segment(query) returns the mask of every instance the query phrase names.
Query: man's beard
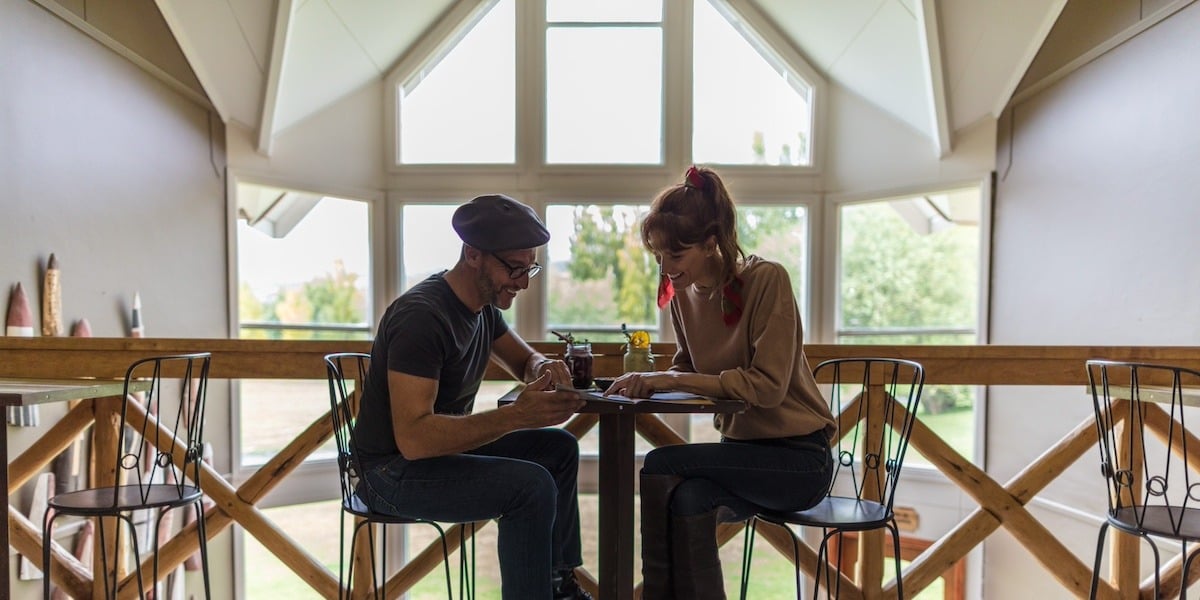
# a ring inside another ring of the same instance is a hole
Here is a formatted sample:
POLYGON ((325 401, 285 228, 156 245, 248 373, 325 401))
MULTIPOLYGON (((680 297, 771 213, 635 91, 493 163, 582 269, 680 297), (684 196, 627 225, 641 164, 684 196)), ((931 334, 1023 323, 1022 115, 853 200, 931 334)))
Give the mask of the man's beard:
POLYGON ((508 309, 511 305, 511 301, 507 302, 507 307, 500 304, 502 297, 502 288, 496 285, 494 281, 484 273, 480 273, 477 278, 477 284, 480 296, 480 300, 486 305, 490 304, 496 306, 502 310, 508 309))

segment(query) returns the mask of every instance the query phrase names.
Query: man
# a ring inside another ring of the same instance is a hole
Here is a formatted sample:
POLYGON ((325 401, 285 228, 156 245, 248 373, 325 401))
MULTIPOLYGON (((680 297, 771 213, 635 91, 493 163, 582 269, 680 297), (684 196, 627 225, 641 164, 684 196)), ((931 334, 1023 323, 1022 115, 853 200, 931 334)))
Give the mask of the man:
POLYGON ((373 510, 383 513, 448 522, 498 519, 498 550, 504 598, 516 600, 592 598, 576 584, 572 568, 582 564, 577 493, 578 445, 573 435, 552 426, 567 420, 583 403, 574 393, 555 391, 556 384, 570 387, 571 377, 563 361, 546 359, 509 328, 500 314, 540 270, 535 250, 548 242, 550 235, 532 208, 504 195, 485 195, 457 208, 451 222, 464 244, 454 268, 431 276, 397 298, 383 316, 373 345, 370 371, 354 433, 364 474, 359 493, 373 510), (473 402, 490 359, 528 385, 513 404, 473 414, 473 402))

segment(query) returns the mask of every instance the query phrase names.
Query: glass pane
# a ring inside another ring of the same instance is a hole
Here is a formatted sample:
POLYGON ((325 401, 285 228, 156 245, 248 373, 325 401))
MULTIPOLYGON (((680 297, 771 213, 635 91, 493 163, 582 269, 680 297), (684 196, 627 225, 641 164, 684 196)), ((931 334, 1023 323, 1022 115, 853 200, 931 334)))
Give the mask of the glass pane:
POLYGON ((738 206, 738 240, 746 252, 782 264, 788 272, 799 307, 806 334, 808 330, 807 310, 808 300, 808 263, 809 239, 806 207, 801 206, 738 206))
POLYGON ((402 289, 407 290, 430 275, 451 268, 456 264, 462 249, 462 242, 451 226, 451 217, 457 205, 414 205, 410 204, 403 207, 403 225, 401 241, 402 249, 404 279, 402 289))
MULTIPOLYGON (((977 335, 980 234, 979 226, 980 206, 978 190, 973 189, 894 200, 842 206, 839 210, 839 301, 837 321, 837 342, 857 344, 975 344, 977 335)), ((976 388, 972 386, 925 386, 917 417, 966 458, 974 458, 976 388)), ((907 460, 914 463, 928 463, 915 448, 907 460)))
MULTIPOLYGON (((967 335, 973 337, 977 325, 980 233, 978 225, 978 194, 971 191, 974 209, 957 215, 938 208, 933 196, 843 206, 840 210, 840 272, 839 336, 861 333, 967 335)), ((965 195, 942 195, 943 200, 965 195)), ((896 339, 891 343, 916 343, 896 339)))
MULTIPOLYGON (((330 408, 328 385, 324 380, 295 380, 273 379, 269 380, 238 380, 240 416, 241 465, 261 465, 276 455, 306 428, 329 412, 330 408)), ((336 459, 335 443, 331 437, 305 460, 336 459)))
POLYGON ((547 0, 546 7, 547 22, 661 22, 662 3, 658 0, 547 0))
MULTIPOLYGON (((649 206, 607 205, 554 205, 547 208, 547 225, 551 233, 551 240, 547 249, 547 268, 543 275, 547 280, 547 323, 550 330, 574 332, 577 339, 586 338, 591 341, 625 341, 619 328, 623 322, 631 329, 643 329, 649 331, 653 340, 659 339, 658 309, 655 303, 658 281, 657 266, 652 255, 641 244, 638 224, 649 206)), ((554 339, 548 331, 545 339, 554 339)))
MULTIPOLYGON (((258 186, 238 185, 239 220, 238 225, 239 305, 240 337, 258 339, 370 339, 370 310, 369 208, 366 202, 308 195, 258 186)), ((276 454, 299 433, 328 410, 328 392, 323 381, 243 380, 237 382, 240 412, 241 464, 261 464, 276 454)), ((309 457, 326 460, 334 455, 331 441, 309 457)))
MULTIPOLYGON (((322 502, 264 509, 265 515, 301 547, 335 575, 338 571, 338 539, 340 508, 340 499, 322 502)), ((254 536, 242 531, 244 543, 245 560, 242 564, 246 598, 318 599, 322 596, 259 542, 254 536)), ((350 532, 348 527, 345 535, 348 541, 350 532)))
POLYGON ((368 204, 360 201, 302 195, 252 186, 239 186, 239 205, 243 217, 238 222, 239 307, 240 337, 259 339, 369 339, 369 321, 371 317, 370 243, 368 204), (260 190, 279 200, 259 212, 253 200, 243 201, 242 196, 251 197, 260 190))
POLYGON ((574 163, 659 164, 662 158, 662 31, 659 27, 552 27, 547 30, 546 69, 546 163, 574 163))
MULTIPOLYGON (((451 218, 458 205, 439 204, 435 205, 407 204, 402 209, 402 234, 400 242, 404 277, 401 290, 406 290, 435 273, 452 268, 458 261, 462 248, 462 242, 451 225, 451 218)), ((520 294, 509 309, 502 312, 507 323, 512 327, 516 327, 516 308, 521 299, 520 294)))
POLYGON ((486 163, 509 164, 515 162, 515 13, 513 0, 501 0, 464 35, 465 36, 397 91, 400 101, 400 162, 404 164, 459 163, 486 163))
POLYGON ((695 9, 693 52, 693 156, 696 163, 779 165, 811 165, 811 86, 787 69, 768 49, 754 45, 708 2, 696 1, 695 9))

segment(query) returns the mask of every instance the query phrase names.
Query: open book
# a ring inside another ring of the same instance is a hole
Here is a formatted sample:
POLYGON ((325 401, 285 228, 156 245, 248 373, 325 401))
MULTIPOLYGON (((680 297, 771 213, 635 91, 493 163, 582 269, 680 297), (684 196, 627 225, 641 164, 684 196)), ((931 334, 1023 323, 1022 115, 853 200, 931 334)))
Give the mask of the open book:
POLYGON ((634 403, 646 401, 665 402, 688 404, 713 404, 712 400, 704 396, 687 392, 672 391, 656 392, 649 398, 636 398, 615 394, 606 396, 601 389, 594 388, 578 389, 559 386, 558 391, 567 391, 576 393, 585 400, 621 403, 634 403))

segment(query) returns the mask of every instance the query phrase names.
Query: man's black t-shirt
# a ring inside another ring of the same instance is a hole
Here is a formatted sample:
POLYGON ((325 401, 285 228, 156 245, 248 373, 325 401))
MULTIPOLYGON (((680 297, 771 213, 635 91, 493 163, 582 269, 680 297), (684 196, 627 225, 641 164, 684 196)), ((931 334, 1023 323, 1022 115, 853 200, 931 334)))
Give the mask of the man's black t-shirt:
POLYGON ((368 378, 355 428, 355 441, 363 469, 400 454, 394 439, 388 387, 387 371, 391 370, 438 381, 438 390, 433 412, 440 414, 469 414, 489 360, 493 341, 507 332, 508 328, 499 310, 488 304, 478 313, 472 312, 458 298, 445 280, 443 272, 431 276, 404 293, 391 304, 382 318, 373 346, 368 378))

